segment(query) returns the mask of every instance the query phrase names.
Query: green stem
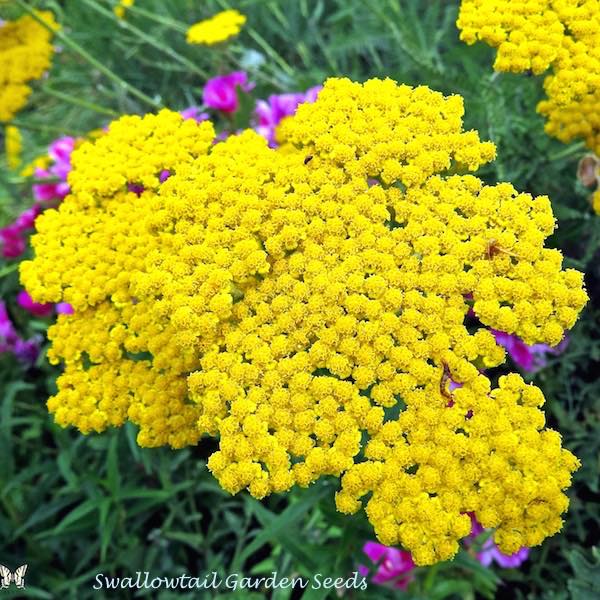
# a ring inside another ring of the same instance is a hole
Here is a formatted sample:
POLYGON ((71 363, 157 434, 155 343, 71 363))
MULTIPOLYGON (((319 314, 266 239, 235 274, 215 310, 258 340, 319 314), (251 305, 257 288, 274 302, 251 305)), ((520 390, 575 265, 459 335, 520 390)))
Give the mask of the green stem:
POLYGON ((72 130, 67 130, 63 128, 47 125, 39 125, 28 122, 23 122, 17 119, 12 119, 8 124, 27 130, 35 131, 46 132, 54 134, 78 136, 82 135, 82 132, 76 132, 72 130))
MULTIPOLYGON (((250 37, 261 47, 261 49, 275 61, 286 74, 289 78, 294 78, 294 70, 272 46, 254 29, 251 26, 245 29, 250 37)), ((227 2, 223 0, 217 0, 217 3, 224 9, 229 9, 231 8, 227 2)))
MULTIPOLYGON (((262 81, 265 83, 274 87, 278 90, 283 91, 289 90, 289 86, 286 86, 275 77, 264 73, 258 70, 251 71, 252 78, 262 81)), ((225 52, 229 62, 233 65, 237 65, 237 60, 234 55, 236 53, 241 56, 243 55, 245 51, 242 47, 235 44, 230 44, 225 51, 225 52)))
POLYGON ((263 51, 271 57, 290 78, 294 78, 294 71, 290 65, 275 51, 261 35, 252 28, 248 28, 247 32, 252 39, 260 46, 263 51))
POLYGON ((3 269, 0 269, 0 278, 2 278, 8 275, 13 272, 19 268, 19 263, 14 263, 4 267, 3 269))
POLYGON ((2 505, 13 524, 17 526, 20 524, 20 521, 17 510, 13 506, 8 498, 2 498, 1 501, 2 505))
POLYGON ((586 147, 586 143, 582 141, 572 145, 561 151, 549 156, 549 161, 554 161, 569 157, 581 153, 586 147))
POLYGON ((135 5, 130 6, 126 10, 134 14, 138 14, 161 25, 168 27, 181 33, 186 34, 189 27, 183 23, 162 15, 158 15, 135 5))
MULTIPOLYGON (((198 67, 195 63, 178 53, 169 46, 165 45, 158 41, 152 36, 124 20, 119 20, 119 25, 132 33, 148 44, 167 55, 184 66, 191 71, 206 79, 208 75, 204 70, 198 67)), ((92 0, 82 0, 82 2, 97 12, 111 19, 116 19, 115 15, 109 10, 97 4, 92 0)), ((129 10, 135 7, 130 7, 129 10)))
POLYGON ((424 590, 431 590, 435 582, 435 581, 439 567, 439 564, 436 564, 429 567, 424 582, 423 586, 424 590))
POLYGON ((391 32, 401 50, 417 65, 433 73, 438 74, 437 67, 432 63, 431 54, 424 54, 415 42, 410 39, 411 28, 410 21, 407 17, 401 4, 392 0, 388 0, 388 9, 386 10, 381 4, 376 2, 372 3, 373 10, 382 22, 391 32))
POLYGON ((103 107, 99 105, 65 93, 51 88, 47 86, 42 86, 42 91, 51 96, 55 97, 71 104, 113 117, 118 117, 119 113, 111 109, 103 107))
POLYGON ((90 54, 80 45, 62 31, 54 29, 38 16, 36 12, 23 0, 16 0, 16 3, 24 10, 47 29, 52 32, 54 36, 64 44, 77 53, 85 60, 118 85, 143 102, 155 108, 160 108, 161 104, 148 96, 144 93, 120 77, 100 62, 90 54))

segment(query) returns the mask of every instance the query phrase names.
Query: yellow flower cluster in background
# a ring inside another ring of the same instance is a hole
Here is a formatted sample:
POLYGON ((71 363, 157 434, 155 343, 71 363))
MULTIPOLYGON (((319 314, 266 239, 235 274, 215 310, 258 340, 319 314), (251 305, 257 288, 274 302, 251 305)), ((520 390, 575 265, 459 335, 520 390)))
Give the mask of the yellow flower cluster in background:
POLYGON ((462 0, 457 26, 461 31, 461 39, 470 44, 481 39, 498 50, 494 66, 497 71, 521 72, 530 70, 539 75, 551 67, 551 73, 546 76, 544 85, 548 98, 538 104, 538 111, 547 118, 546 132, 565 143, 579 137, 583 138, 590 149, 600 155, 600 0, 587 0, 583 2, 568 0, 528 0, 516 2, 512 0, 462 0))
POLYGON ((119 3, 113 8, 115 15, 120 19, 124 19, 125 15, 127 9, 134 5, 135 0, 119 0, 119 3))
POLYGON ((213 45, 224 41, 238 34, 246 21, 246 17, 236 10, 231 9, 220 12, 209 19, 204 20, 190 26, 187 32, 187 43, 192 44, 213 45))
MULTIPOLYGON (((10 121, 26 103, 31 91, 29 82, 39 78, 51 67, 51 59, 54 51, 51 41, 51 34, 49 30, 31 16, 27 15, 14 21, 10 21, 0 24, 0 121, 10 121)), ((43 11, 36 14, 54 29, 59 28, 51 12, 43 11)))
POLYGON ((600 190, 596 190, 591 196, 589 199, 593 209, 596 213, 600 215, 600 190))
POLYGON ((22 138, 20 130, 14 126, 5 126, 5 150, 7 165, 11 170, 15 170, 21 165, 22 138))
POLYGON ((56 395, 47 402, 58 423, 96 431, 131 420, 141 427, 137 442, 143 446, 194 444, 203 433, 220 437, 207 466, 230 494, 246 489, 257 498, 313 483, 326 474, 342 479, 336 500, 339 511, 351 514, 363 506, 382 544, 403 544, 420 566, 451 558, 470 529, 469 511, 486 527, 496 528, 495 539, 505 553, 537 544, 560 529, 568 501, 564 492, 579 461, 561 446, 559 434, 544 427, 542 391, 513 374, 501 378, 496 389, 480 369, 500 365, 506 356, 488 328, 519 334, 528 343, 558 343, 587 300, 579 271, 563 270, 561 252, 543 248, 555 225, 548 198, 518 193, 508 182, 489 187, 473 175, 448 175, 449 170, 473 170, 495 158, 494 144, 480 141, 476 131, 462 131, 463 99, 382 79, 357 84, 346 79, 330 79, 314 104, 303 104, 281 129, 282 149, 273 149, 251 130, 212 145, 213 126, 184 120, 175 113, 120 118, 98 141, 85 143, 73 153, 72 195, 37 218, 33 260, 21 264, 21 280, 36 302, 71 302, 75 315, 61 315, 49 332, 52 361, 66 364, 56 395), (471 304, 484 327, 466 327, 471 304), (128 191, 130 185, 144 186, 142 193, 128 191), (170 176, 161 184, 159 176, 166 169, 170 176))

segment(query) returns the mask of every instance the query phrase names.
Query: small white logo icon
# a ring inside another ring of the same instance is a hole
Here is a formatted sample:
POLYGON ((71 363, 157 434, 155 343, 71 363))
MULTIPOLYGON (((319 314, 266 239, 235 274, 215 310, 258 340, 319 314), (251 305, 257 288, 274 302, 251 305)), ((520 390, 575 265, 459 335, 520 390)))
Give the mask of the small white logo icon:
POLYGON ((9 587, 12 581, 14 581, 17 588, 23 589, 25 587, 24 578, 27 568, 27 563, 17 568, 13 574, 8 568, 3 565, 0 565, 0 589, 4 589, 9 587))

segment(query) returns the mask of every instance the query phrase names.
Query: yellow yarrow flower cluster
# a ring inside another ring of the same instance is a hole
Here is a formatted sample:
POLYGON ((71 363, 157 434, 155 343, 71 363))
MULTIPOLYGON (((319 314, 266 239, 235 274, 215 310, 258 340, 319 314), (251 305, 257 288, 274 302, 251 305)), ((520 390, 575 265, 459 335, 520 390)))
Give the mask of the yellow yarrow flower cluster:
MULTIPOLYGON (((0 24, 0 121, 9 121, 26 103, 31 91, 28 83, 33 80, 38 79, 50 68, 52 55, 54 51, 51 42, 51 34, 49 30, 31 16, 27 15, 14 21, 10 21, 0 24)), ((51 12, 45 11, 36 13, 40 18, 54 29, 59 28, 51 12)))
POLYGON ((581 3, 570 0, 529 0, 518 2, 511 0, 462 0, 457 26, 461 31, 461 39, 469 44, 481 39, 498 50, 494 66, 497 71, 521 72, 530 70, 535 74, 541 74, 551 67, 551 73, 546 76, 544 85, 548 98, 538 104, 538 112, 547 117, 546 132, 566 143, 581 136, 591 149, 600 154, 600 120, 597 113, 600 102, 600 0, 587 0, 581 3))
POLYGON ((568 502, 564 492, 579 461, 560 445, 560 435, 544 428, 543 393, 514 374, 503 378, 496 389, 480 369, 501 364, 506 356, 488 327, 516 333, 526 341, 557 344, 586 301, 580 272, 561 269, 561 253, 543 247, 555 224, 548 199, 519 193, 508 183, 488 187, 472 175, 449 175, 450 171, 475 169, 494 158, 495 146, 462 129, 463 99, 383 80, 354 83, 345 79, 330 79, 314 104, 301 105, 280 131, 284 146, 272 150, 258 134, 248 130, 211 146, 212 129, 168 112, 116 121, 104 137, 73 152, 72 195, 36 220, 35 259, 22 263, 21 280, 36 301, 71 301, 76 314, 60 316, 50 331, 52 360, 66 363, 49 407, 60 424, 98 431, 128 419, 140 425, 139 444, 184 446, 206 433, 219 437, 219 447, 207 464, 224 489, 233 494, 245 488, 256 498, 310 484, 327 474, 342 479, 336 499, 338 510, 350 514, 363 506, 382 544, 403 544, 421 565, 451 558, 470 529, 469 511, 486 527, 496 528, 496 540, 505 553, 536 544, 559 530, 568 502), (467 328, 466 321, 471 302, 484 327, 467 328), (141 195, 126 191, 129 184, 145 185, 141 195), (160 184, 160 169, 168 169, 172 176, 160 184))
POLYGON ((119 0, 118 4, 113 8, 115 15, 120 19, 124 19, 127 9, 134 5, 135 0, 119 0))
POLYGON ((158 115, 124 117, 111 124, 108 133, 93 142, 84 142, 72 155, 73 170, 69 177, 72 193, 65 198, 58 210, 48 209, 36 220, 37 234, 32 238, 36 261, 22 263, 22 280, 35 297, 64 298, 75 308, 75 315, 61 315, 48 334, 53 343, 49 356, 51 362, 64 361, 65 370, 58 380, 59 393, 48 401, 48 405, 60 425, 75 424, 83 432, 100 431, 111 425, 120 425, 128 418, 140 426, 139 443, 146 446, 170 445, 176 448, 196 443, 199 437, 197 408, 186 401, 186 374, 198 364, 194 356, 169 344, 173 331, 169 324, 152 321, 147 302, 132 296, 129 281, 137 268, 141 268, 151 247, 144 220, 147 216, 146 198, 154 197, 162 169, 175 170, 206 151, 215 136, 211 123, 198 124, 193 120, 183 120, 179 114, 166 111, 158 115), (127 183, 144 186, 146 190, 140 197, 128 190, 127 183))
POLYGON ((231 9, 220 12, 209 19, 204 20, 194 24, 187 30, 187 43, 192 44, 213 45, 224 41, 238 34, 246 21, 246 16, 240 13, 236 10, 231 9))
POLYGON ((5 126, 5 147, 6 161, 8 166, 11 170, 15 170, 21 165, 22 138, 20 130, 15 126, 5 126))

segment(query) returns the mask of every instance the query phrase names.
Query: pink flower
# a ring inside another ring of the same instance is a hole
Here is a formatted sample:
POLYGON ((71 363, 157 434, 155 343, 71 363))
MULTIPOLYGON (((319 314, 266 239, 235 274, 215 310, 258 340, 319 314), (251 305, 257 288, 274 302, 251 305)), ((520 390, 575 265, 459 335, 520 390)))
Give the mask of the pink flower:
POLYGON ((0 342, 6 344, 13 343, 16 337, 16 333, 7 311, 4 301, 0 300, 0 342))
POLYGON ((17 358, 19 360, 24 363, 33 364, 36 360, 40 350, 40 341, 39 337, 35 337, 29 340, 25 340, 18 338, 15 343, 14 347, 12 351, 17 358))
MULTIPOLYGON (((475 555, 478 561, 484 566, 489 567, 494 560, 501 568, 517 568, 528 559, 529 553, 529 548, 524 547, 520 549, 515 553, 511 555, 507 555, 500 551, 490 535, 485 541, 479 552, 475 555)), ((477 520, 474 515, 470 513, 472 524, 472 529, 470 535, 464 540, 467 547, 473 544, 475 540, 485 532, 490 530, 485 530, 477 520)))
POLYGON ((546 354, 558 355, 562 353, 568 344, 568 338, 567 336, 554 348, 546 344, 527 345, 521 339, 515 335, 495 330, 491 330, 495 337, 497 343, 501 345, 505 348, 512 359, 517 365, 527 372, 534 373, 544 367, 547 363, 546 354))
POLYGON ((55 140, 50 144, 48 153, 51 159, 55 162, 51 168, 52 173, 65 180, 71 169, 71 155, 75 146, 75 138, 68 136, 64 136, 55 140))
POLYGON ((20 230, 23 231, 30 229, 34 227, 35 220, 42 210, 37 206, 33 206, 21 213, 14 222, 14 226, 20 230))
MULTIPOLYGON (((51 201, 64 198, 69 193, 70 189, 68 183, 61 181, 49 181, 51 182, 36 183, 32 185, 32 189, 35 200, 39 202, 51 202, 51 201)), ((35 171, 35 175, 38 180, 52 179, 51 172, 37 168, 35 171)))
POLYGON ((218 76, 207 81, 203 91, 203 101, 206 106, 219 110, 225 113, 232 113, 236 112, 239 106, 237 91, 238 86, 245 92, 249 92, 254 86, 248 82, 247 74, 243 71, 237 71, 223 76, 218 76))
MULTIPOLYGON (((363 551, 372 562, 377 566, 377 570, 371 581, 378 585, 389 585, 394 588, 399 589, 405 589, 412 578, 411 571, 416 567, 409 552, 403 551, 374 542, 368 541, 363 545, 363 551)), ((364 577, 369 574, 369 568, 359 564, 359 573, 364 577)))
POLYGON ((19 215, 14 222, 4 228, 0 228, 0 241, 2 248, 2 255, 6 258, 15 258, 21 255, 25 251, 27 244, 25 234, 27 230, 32 229, 36 218, 41 211, 39 205, 34 205, 19 215))
POLYGON ((200 112, 200 109, 196 106, 191 106, 179 112, 184 119, 193 119, 197 122, 201 122, 209 119, 209 114, 205 112, 200 112))
POLYGON ((487 567, 494 561, 502 568, 518 568, 528 559, 530 550, 524 546, 515 553, 511 555, 507 555, 501 552, 494 543, 488 550, 484 548, 478 556, 479 561, 482 565, 487 567))
POLYGON ((13 225, 8 226, 0 229, 0 240, 2 247, 2 255, 6 258, 15 258, 21 255, 26 250, 26 242, 20 230, 15 229, 13 225))
POLYGON ((75 145, 75 138, 68 136, 64 136, 54 141, 50 144, 48 154, 54 163, 47 169, 36 168, 34 175, 39 180, 49 179, 50 181, 33 184, 32 189, 34 197, 38 202, 50 202, 54 200, 61 200, 69 193, 70 188, 67 182, 67 177, 71 169, 71 154, 75 145))
POLYGON ((0 353, 4 353, 8 352, 12 353, 22 362, 32 364, 36 359, 39 352, 40 340, 35 337, 29 340, 24 340, 18 335, 10 318, 4 302, 0 299, 0 353))
POLYGON ((51 303, 45 303, 43 304, 34 302, 26 290, 21 290, 17 296, 17 303, 23 308, 35 316, 44 317, 49 316, 52 312, 55 306, 51 303))
MULTIPOLYGON (((38 182, 32 185, 33 196, 37 203, 47 203, 61 200, 69 193, 70 188, 67 182, 67 177, 71 169, 71 154, 75 146, 75 138, 68 136, 64 136, 53 141, 48 148, 48 155, 53 163, 46 169, 36 168, 34 174, 38 182)), ((13 223, 6 227, 0 229, 0 241, 2 245, 2 255, 7 258, 15 258, 23 254, 27 246, 25 232, 33 228, 35 219, 41 211, 41 206, 37 204, 23 212, 13 223)))
POLYGON ((57 314, 71 314, 75 313, 73 308, 69 303, 65 302, 60 302, 55 305, 55 309, 57 314))
POLYGON ((316 86, 309 89, 304 93, 289 93, 269 96, 267 100, 260 100, 256 102, 255 113, 258 119, 258 123, 255 127, 255 130, 266 138, 271 146, 275 146, 275 131, 277 126, 283 118, 294 115, 300 103, 309 102, 314 102, 323 86, 316 86))

